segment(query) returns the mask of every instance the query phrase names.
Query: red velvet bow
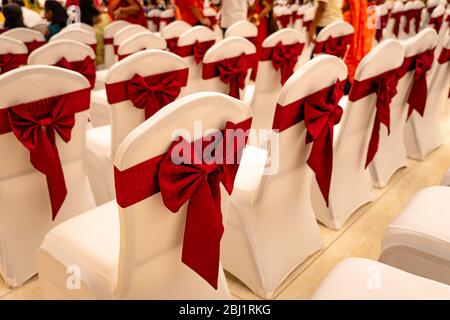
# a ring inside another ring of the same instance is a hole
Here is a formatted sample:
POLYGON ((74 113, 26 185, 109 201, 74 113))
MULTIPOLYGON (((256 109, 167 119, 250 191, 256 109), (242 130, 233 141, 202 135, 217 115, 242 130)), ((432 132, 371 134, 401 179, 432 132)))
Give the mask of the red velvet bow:
POLYGON ((328 206, 330 185, 331 181, 333 161, 333 136, 334 126, 339 123, 342 116, 343 110, 338 104, 344 93, 344 89, 345 81, 337 80, 335 85, 321 90, 288 105, 284 106, 277 105, 274 118, 273 129, 277 129, 281 131, 285 130, 298 123, 304 121, 307 132, 306 139, 306 144, 313 143, 312 149, 307 162, 311 169, 314 171, 316 179, 322 194, 328 206))
POLYGON ((87 78, 90 84, 91 88, 95 87, 96 72, 94 60, 88 56, 86 56, 85 59, 78 61, 67 61, 64 57, 58 61, 55 65, 59 67, 75 71, 87 78))
POLYGON ((353 38, 353 34, 349 34, 347 35, 334 38, 331 36, 327 39, 325 41, 317 42, 314 49, 314 53, 317 54, 324 53, 336 56, 343 59, 347 51, 347 49, 351 42, 353 38))
POLYGON ((408 118, 415 109, 422 117, 424 114, 427 96, 427 80, 426 76, 427 72, 431 69, 433 63, 434 57, 434 48, 423 52, 415 56, 405 58, 404 63, 402 67, 404 69, 403 72, 406 72, 414 70, 414 78, 413 83, 408 100, 409 107, 408 112, 408 118))
POLYGON ((7 53, 5 54, 0 54, 0 75, 6 73, 6 72, 17 68, 22 65, 25 65, 27 62, 27 54, 19 54, 7 53))
POLYGON ((210 27, 211 27, 212 30, 213 28, 213 27, 217 25, 217 17, 215 16, 207 16, 208 20, 209 19, 211 23, 210 27))
POLYGON ((31 54, 32 52, 45 44, 45 41, 34 40, 32 41, 23 43, 26 45, 26 46, 28 50, 28 54, 31 54))
POLYGON ((204 63, 202 77, 205 80, 219 76, 222 82, 229 85, 229 95, 238 99, 240 98, 239 89, 245 89, 245 81, 247 74, 249 68, 253 68, 256 63, 256 58, 255 54, 248 55, 242 54, 241 56, 225 59, 220 61, 209 63, 204 63))
POLYGON ((89 109, 90 95, 90 89, 84 89, 70 94, 44 99, 15 106, 6 109, 2 109, 0 113, 0 134, 8 133, 12 131, 16 137, 30 152, 30 162, 35 168, 46 176, 48 189, 52 210, 52 218, 54 220, 65 199, 67 192, 62 168, 56 144, 56 133, 61 137, 64 142, 68 143, 71 138, 71 131, 75 124, 75 113, 89 109))
POLYGON ((377 97, 376 102, 376 113, 366 158, 365 169, 373 159, 378 149, 379 139, 379 132, 381 124, 384 124, 388 130, 388 135, 390 132, 390 104, 393 98, 397 93, 397 89, 396 89, 399 77, 398 70, 391 70, 375 77, 360 81, 354 80, 349 96, 349 101, 356 101, 372 93, 376 93, 377 97))
POLYGON ((175 71, 158 74, 146 77, 135 75, 129 80, 105 85, 109 104, 121 102, 126 100, 130 100, 136 108, 145 109, 145 119, 149 118, 164 106, 174 101, 179 95, 182 87, 187 85, 188 69, 184 69, 175 71))
POLYGON ((387 24, 389 16, 390 15, 386 14, 379 17, 380 24, 379 28, 377 28, 375 35, 377 42, 380 42, 382 39, 383 34, 383 30, 384 30, 387 24))
POLYGON ((439 56, 438 61, 441 64, 443 64, 450 61, 450 49, 444 47, 441 52, 439 56))
POLYGON ((284 45, 280 40, 275 47, 262 47, 260 55, 260 60, 263 61, 271 60, 273 66, 277 71, 280 70, 281 74, 281 84, 283 85, 287 80, 294 72, 295 65, 297 64, 298 58, 301 54, 303 50, 304 44, 302 43, 297 43, 288 45, 284 45))
POLYGON ((156 31, 159 31, 160 29, 160 24, 161 18, 158 16, 153 16, 152 15, 151 20, 156 27, 156 31))
POLYGON ((192 269, 217 290, 218 284, 218 278, 220 255, 220 242, 224 229, 222 221, 220 183, 224 186, 226 191, 231 194, 240 160, 241 153, 245 143, 251 123, 251 118, 236 125, 228 122, 222 136, 224 140, 220 145, 225 146, 233 143, 234 148, 227 147, 225 154, 222 150, 215 150, 209 159, 204 159, 204 150, 217 141, 209 139, 189 143, 180 138, 171 145, 167 153, 158 156, 123 171, 115 170, 115 180, 118 205, 124 208, 139 202, 159 192, 165 206, 174 213, 178 212, 183 205, 188 201, 182 253, 182 262, 192 269), (183 151, 190 150, 189 154, 180 154, 180 146, 183 151), (240 139, 239 132, 244 134, 244 139, 240 139), (242 141, 237 145, 235 139, 242 141), (235 131, 240 129, 244 131, 235 131))
POLYGON ((205 54, 208 49, 214 45, 215 41, 215 40, 204 41, 200 42, 201 41, 196 40, 194 44, 183 46, 179 46, 176 48, 176 52, 180 57, 194 56, 195 60, 197 64, 201 63, 205 54))
POLYGON ((412 19, 415 19, 415 32, 417 33, 419 30, 421 17, 422 9, 410 9, 404 13, 406 19, 404 29, 405 33, 409 34, 410 30, 410 23, 412 19))
POLYGON ((167 44, 167 49, 171 52, 176 53, 177 47, 178 37, 174 37, 176 38, 165 39, 167 44))
POLYGON ((429 25, 432 25, 434 29, 435 29, 438 34, 440 30, 443 23, 443 15, 440 16, 436 17, 431 17, 429 21, 429 25))
POLYGON ((277 16, 277 19, 280 23, 282 27, 283 28, 287 28, 291 20, 291 15, 280 15, 282 16, 277 16))
POLYGON ((393 13, 389 16, 394 19, 393 34, 397 37, 398 37, 400 28, 401 17, 402 17, 404 13, 401 11, 399 12, 393 13))

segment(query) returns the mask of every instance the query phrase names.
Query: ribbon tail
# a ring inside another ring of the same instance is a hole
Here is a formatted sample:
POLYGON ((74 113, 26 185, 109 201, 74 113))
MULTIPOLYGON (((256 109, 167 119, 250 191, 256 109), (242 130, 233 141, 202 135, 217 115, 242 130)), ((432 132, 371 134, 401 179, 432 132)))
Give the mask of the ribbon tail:
POLYGON ((238 80, 234 78, 231 78, 229 84, 229 95, 237 99, 240 99, 240 93, 239 89, 238 80))
POLYGON ((375 121, 373 127, 369 143, 366 159, 365 167, 366 169, 375 156, 376 153, 378 149, 379 139, 380 122, 377 115, 376 116, 375 121))
POLYGON ((414 82, 412 87, 411 92, 408 99, 409 108, 408 109, 408 119, 415 109, 423 118, 427 96, 427 82, 426 77, 424 74, 421 78, 414 82))

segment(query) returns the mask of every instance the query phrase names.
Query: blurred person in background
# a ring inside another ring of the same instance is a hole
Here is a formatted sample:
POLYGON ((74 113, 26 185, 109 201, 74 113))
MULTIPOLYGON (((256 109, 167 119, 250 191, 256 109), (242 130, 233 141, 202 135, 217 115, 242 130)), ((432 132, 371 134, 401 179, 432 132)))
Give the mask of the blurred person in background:
POLYGON ((4 20, 2 29, 0 29, 0 33, 9 30, 16 28, 22 27, 26 27, 23 21, 23 16, 21 8, 19 5, 13 3, 9 3, 7 4, 2 6, 2 13, 4 17, 4 20))
POLYGON ((209 27, 211 26, 211 21, 206 17, 205 17, 203 12, 204 4, 203 0, 175 0, 174 3, 177 11, 177 15, 183 20, 193 26, 198 25, 203 25, 209 27))
MULTIPOLYGON (((316 9, 314 18, 308 31, 308 42, 310 43, 314 42, 316 36, 323 28, 332 23, 336 21, 343 20, 342 5, 343 7, 343 0, 318 0, 317 8, 316 9)), ((356 0, 354 1, 360 1, 356 0)))
POLYGON ((145 15, 143 7, 138 0, 108 0, 108 11, 113 20, 124 20, 130 23, 138 24, 147 28, 147 19, 145 15))
POLYGON ((248 6, 253 6, 255 1, 256 0, 222 0, 220 4, 221 10, 220 26, 225 34, 226 29, 238 21, 247 20, 247 12, 248 6))
POLYGON ((66 10, 58 1, 54 0, 46 0, 44 8, 44 15, 45 19, 49 22, 48 28, 45 34, 46 41, 49 41, 54 35, 58 33, 67 25, 68 17, 66 10))

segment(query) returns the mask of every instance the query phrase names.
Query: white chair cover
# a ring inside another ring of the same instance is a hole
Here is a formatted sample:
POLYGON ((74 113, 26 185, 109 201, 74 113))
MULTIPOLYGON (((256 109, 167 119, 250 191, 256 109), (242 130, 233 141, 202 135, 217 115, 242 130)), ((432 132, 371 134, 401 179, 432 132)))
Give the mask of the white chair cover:
POLYGON ((256 38, 258 33, 258 28, 252 23, 248 21, 242 20, 244 21, 240 21, 236 22, 228 28, 227 29, 224 35, 224 38, 226 38, 234 36, 239 36, 245 38, 256 38))
MULTIPOLYGON (((395 0, 392 8, 390 17, 387 24, 385 33, 384 34, 384 38, 387 39, 393 38, 397 38, 397 37, 394 33, 395 20, 392 15, 395 14, 400 14, 404 12, 404 6, 402 2, 397 0, 396 2, 395 0)), ((399 33, 402 28, 402 22, 404 23, 405 20, 403 16, 400 19, 399 29, 399 33)))
POLYGON ((28 59, 28 65, 55 65, 61 58, 65 58, 68 62, 74 61, 78 61, 82 60, 87 57, 89 57, 95 60, 95 53, 92 48, 82 43, 72 40, 60 40, 56 41, 53 41, 37 49, 31 53, 28 59))
POLYGON ((116 33, 125 27, 129 25, 129 23, 123 20, 118 20, 112 22, 105 27, 103 36, 104 38, 104 43, 105 61, 104 65, 106 69, 112 66, 116 61, 116 57, 114 53, 113 39, 116 33))
MULTIPOLYGON (((0 37, 0 55, 7 54, 9 54, 26 55, 28 52, 27 48, 23 42, 22 41, 7 37, 1 36, 0 37)), ((0 67, 0 72, 2 71, 0 67)), ((25 55, 25 60, 26 60, 26 56, 25 55)))
POLYGON ((69 24, 59 32, 65 32, 69 30, 83 30, 88 32, 94 35, 96 35, 96 31, 95 28, 85 23, 80 22, 74 23, 69 24))

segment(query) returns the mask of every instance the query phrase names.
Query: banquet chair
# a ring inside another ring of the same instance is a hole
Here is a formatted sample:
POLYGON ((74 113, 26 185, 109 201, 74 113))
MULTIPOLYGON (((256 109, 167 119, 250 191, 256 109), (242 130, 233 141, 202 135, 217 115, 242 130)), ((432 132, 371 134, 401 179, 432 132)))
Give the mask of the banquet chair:
POLYGON ((71 40, 58 40, 47 44, 35 50, 28 58, 28 65, 52 65, 68 69, 79 73, 89 80, 92 89, 95 85, 95 53, 91 47, 79 42, 71 40))
POLYGON ((165 28, 168 24, 174 21, 175 21, 175 14, 173 9, 167 9, 160 13, 159 29, 160 31, 165 28))
MULTIPOLYGON (((153 33, 146 31, 144 32, 138 33, 131 36, 120 44, 117 52, 119 61, 136 52, 143 51, 141 50, 155 49, 166 50, 166 41, 153 33)), ((90 119, 93 127, 97 127, 111 124, 108 106, 107 96, 105 88, 100 90, 95 90, 92 94, 90 119)), ((108 70, 97 71, 97 75, 101 75, 105 79, 108 70)), ((99 82, 97 80, 97 88, 99 82)))
POLYGON ((241 37, 233 37, 226 38, 212 46, 204 55, 202 69, 202 91, 214 91, 223 93, 227 93, 232 96, 239 99, 244 99, 245 85, 250 81, 251 70, 257 65, 256 48, 250 41, 241 37))
POLYGON ((395 0, 388 20, 384 37, 386 39, 393 39, 391 38, 397 39, 403 22, 405 21, 404 14, 404 6, 402 2, 397 0, 396 2, 395 0))
POLYGON ((443 139, 439 124, 439 112, 441 107, 444 106, 447 99, 448 91, 450 84, 450 36, 448 36, 447 41, 444 46, 440 51, 435 51, 436 58, 434 70, 429 81, 428 92, 425 108, 423 116, 413 113, 406 124, 404 138, 407 155, 411 158, 420 160, 424 160, 429 153, 438 147, 443 144, 443 139))
POLYGON ((428 23, 430 27, 432 27, 435 29, 439 36, 439 43, 443 41, 444 41, 445 35, 447 32, 447 28, 448 24, 444 20, 446 9, 445 5, 441 4, 439 4, 432 12, 428 23))
POLYGON ((426 3, 426 13, 424 17, 423 24, 423 25, 428 24, 431 17, 432 13, 436 7, 440 4, 440 0, 428 0, 426 3))
MULTIPOLYGON (((228 225, 224 235, 222 261, 225 269, 238 278, 254 292, 263 298, 269 299, 273 297, 283 280, 299 265, 315 252, 322 248, 322 241, 311 203, 311 184, 313 177, 313 172, 307 163, 311 149, 319 156, 315 147, 307 143, 307 130, 301 116, 301 108, 307 108, 307 103, 313 94, 327 95, 344 89, 338 82, 346 80, 347 72, 345 64, 334 56, 323 55, 304 65, 290 77, 281 89, 273 121, 270 147, 249 152, 243 154, 240 168, 237 175, 228 213, 228 225), (264 153, 258 150, 265 150, 272 170, 265 171, 264 153)), ((329 112, 334 114, 338 108, 330 100, 329 112)), ((324 162, 319 165, 326 167, 324 162)))
POLYGON ((84 160, 86 127, 90 93, 89 81, 77 73, 52 66, 24 66, 0 76, 0 147, 4 155, 0 173, 0 272, 8 287, 19 287, 37 272, 36 261, 36 251, 48 230, 60 223, 78 214, 95 207, 95 203, 86 173, 84 160), (26 133, 34 134, 34 142, 26 133), (46 133, 42 132, 40 126, 46 127, 46 133), (55 140, 51 138, 56 129, 55 140), (69 125, 74 118, 74 126, 69 125))
POLYGON ((382 42, 364 57, 357 67, 354 83, 350 92, 348 104, 345 106, 341 123, 337 126, 333 146, 333 167, 331 179, 330 192, 327 206, 317 184, 313 181, 312 192, 312 203, 317 219, 327 227, 336 230, 340 229, 351 215, 361 206, 373 200, 375 195, 373 189, 370 173, 366 168, 368 150, 370 150, 372 131, 375 135, 378 131, 372 129, 377 123, 377 103, 381 104, 381 98, 378 102, 376 91, 377 82, 381 83, 380 90, 382 95, 387 89, 383 83, 384 79, 391 80, 384 76, 395 72, 402 64, 405 50, 397 40, 390 39, 382 42), (359 93, 357 89, 358 82, 370 84, 371 91, 359 93))
POLYGON ((322 281, 320 285, 316 290, 311 298, 313 300, 446 300, 450 299, 450 286, 434 281, 420 277, 415 275, 379 262, 363 258, 346 258, 334 267, 322 281))
POLYGON ((316 41, 314 48, 314 55, 327 54, 334 55, 344 60, 348 49, 353 40, 354 33, 354 29, 352 25, 347 22, 343 21, 335 21, 322 29, 317 36, 316 41))
POLYGON ((389 20, 389 15, 388 2, 385 2, 385 3, 378 5, 376 10, 377 16, 377 23, 376 30, 374 34, 374 40, 373 42, 374 46, 381 42, 383 40, 388 20, 389 20))
POLYGON ((7 37, 0 36, 0 75, 6 72, 27 64, 27 59, 28 53, 27 48, 22 41, 7 37))
POLYGON ((263 41, 258 64, 258 71, 251 102, 251 106, 254 113, 252 125, 253 129, 270 129, 272 125, 274 116, 276 103, 282 86, 297 68, 299 66, 298 59, 301 55, 305 44, 305 39, 300 32, 290 28, 278 30, 263 41))
POLYGON ((45 39, 42 33, 28 28, 15 28, 4 32, 0 35, 3 37, 7 37, 15 39, 23 42, 27 46, 28 54, 29 54, 33 51, 46 43, 45 39))
POLYGON ((258 28, 252 23, 248 21, 244 20, 240 21, 238 21, 233 24, 228 28, 227 29, 224 35, 224 38, 228 38, 230 37, 237 36, 242 37, 248 40, 254 44, 256 44, 256 40, 258 32, 258 28))
MULTIPOLYGON (((161 193, 151 192, 139 199, 128 198, 127 191, 135 188, 138 182, 129 180, 128 172, 136 174, 139 167, 153 162, 161 155, 166 157, 160 166, 159 175, 171 173, 169 153, 172 140, 180 135, 188 141, 197 140, 205 136, 208 128, 221 129, 226 127, 228 121, 238 126, 250 125, 251 111, 247 104, 217 93, 200 93, 191 95, 172 103, 132 131, 120 145, 114 161, 116 176, 118 202, 113 201, 81 215, 51 230, 46 236, 38 252, 39 278, 46 299, 231 299, 227 284, 218 256, 207 256, 205 247, 221 239, 210 241, 211 233, 201 234, 205 242, 187 245, 187 238, 192 242, 192 237, 183 237, 183 230, 199 230, 204 222, 191 219, 196 210, 204 209, 207 201, 177 208, 167 201, 168 194, 161 184, 161 193), (79 266, 80 281, 79 290, 71 290, 66 285, 68 267, 79 266), (204 266, 204 262, 211 263, 205 270, 212 273, 206 278, 190 267, 195 263, 199 264, 195 269, 204 266), (205 131, 196 129, 196 123, 201 120, 205 131), (198 261, 198 257, 191 256, 199 251, 205 261, 198 261), (217 280, 217 291, 213 286, 217 280)), ((222 217, 216 222, 226 226, 226 209, 230 196, 220 186, 222 217)), ((156 172, 145 169, 151 177, 142 177, 141 182, 156 178, 156 172)), ((218 214, 220 210, 205 209, 202 214, 218 214)), ((192 196, 203 196, 200 189, 192 196)))
POLYGON ((277 20, 277 24, 279 29, 288 28, 290 28, 292 23, 292 12, 290 8, 286 6, 276 6, 273 8, 273 12, 277 20))
POLYGON ((211 23, 211 24, 210 28, 213 30, 216 35, 217 40, 221 40, 223 37, 223 32, 219 25, 218 16, 218 12, 214 9, 210 7, 206 8, 205 8, 203 14, 204 12, 205 17, 209 19, 211 23))
POLYGON ((433 61, 432 56, 428 62, 428 67, 424 68, 426 56, 433 50, 437 42, 437 33, 431 28, 426 28, 414 36, 402 42, 402 44, 405 48, 405 60, 403 68, 406 68, 402 77, 398 82, 396 90, 397 94, 394 96, 390 105, 390 131, 387 127, 383 127, 380 131, 378 150, 369 168, 374 186, 379 187, 383 187, 387 185, 389 181, 396 171, 403 167, 407 167, 407 155, 404 138, 405 132, 405 125, 408 119, 419 111, 419 104, 425 105, 427 97, 425 92, 419 91, 423 80, 425 88, 428 86, 429 70, 433 61), (415 78, 423 73, 417 74, 417 70, 421 73, 423 68, 425 72, 419 81, 415 78), (418 105, 415 110, 413 108, 414 105, 418 105), (422 102, 418 101, 421 99, 425 100, 422 102))
MULTIPOLYGON (((134 24, 129 24, 117 31, 113 37, 113 50, 115 57, 114 61, 118 61, 118 49, 120 45, 131 37, 137 34, 144 32, 150 33, 150 31, 140 25, 134 24)), ((104 89, 105 83, 105 78, 108 71, 107 69, 97 71, 96 80, 96 90, 100 90, 104 89)))
POLYGON ((61 32, 65 32, 71 30, 83 30, 88 32, 94 35, 96 35, 96 31, 94 27, 89 25, 85 23, 79 22, 75 22, 77 23, 71 23, 69 24, 60 31, 61 32))
POLYGON ((169 51, 174 51, 176 47, 178 40, 179 37, 186 31, 191 28, 191 25, 186 22, 182 20, 177 20, 167 25, 161 32, 161 37, 165 39, 167 43, 167 47, 169 51))
MULTIPOLYGON (((308 33, 308 31, 313 20, 314 19, 316 7, 309 7, 305 12, 303 16, 301 32, 304 36, 306 40, 307 39, 308 33)), ((314 49, 314 43, 307 43, 306 42, 305 47, 299 60, 300 65, 302 65, 309 61, 311 59, 312 53, 314 49)))
POLYGON ((180 36, 177 43, 177 48, 175 53, 183 58, 189 66, 189 72, 188 85, 186 89, 185 94, 195 93, 201 91, 202 87, 202 60, 207 50, 215 44, 217 38, 215 32, 208 28, 203 26, 196 26, 189 29, 182 34, 180 36))
POLYGON ((306 4, 301 5, 297 11, 297 17, 298 18, 294 19, 294 24, 293 28, 299 31, 302 31, 303 25, 303 21, 305 12, 312 7, 310 3, 309 2, 306 4))
POLYGON ((105 62, 104 64, 106 69, 112 66, 116 61, 116 56, 114 53, 113 39, 116 33, 125 27, 129 25, 129 23, 123 20, 119 20, 109 23, 104 29, 104 42, 105 62))
POLYGON ((50 42, 52 42, 60 40, 71 40, 86 44, 92 48, 94 52, 96 52, 97 40, 96 35, 84 30, 80 29, 71 29, 66 31, 55 34, 50 40, 50 42))
POLYGON ((404 23, 402 23, 402 27, 399 32, 399 39, 405 39, 418 33, 420 29, 420 25, 421 21, 422 13, 425 6, 423 2, 419 0, 411 1, 407 2, 404 6, 404 23))
POLYGON ((87 131, 87 157, 89 178, 92 185, 97 204, 101 204, 114 199, 113 160, 118 146, 127 135, 131 131, 151 115, 151 113, 163 107, 170 102, 184 95, 184 88, 187 84, 188 72, 188 66, 184 60, 172 53, 160 50, 144 50, 136 53, 118 62, 109 69, 106 78, 106 88, 107 100, 104 105, 91 105, 91 115, 96 108, 103 108, 102 112, 106 111, 110 114, 111 125, 96 127, 87 131), (125 90, 129 86, 134 89, 133 91, 125 90), (138 78, 144 76, 144 80, 138 78))
POLYGON ((159 32, 160 22, 161 10, 157 9, 152 9, 154 10, 149 11, 147 15, 148 25, 148 29, 152 32, 159 32))
POLYGON ((295 3, 290 6, 291 11, 292 15, 291 20, 291 28, 296 29, 294 30, 300 31, 302 15, 299 15, 300 5, 296 3, 295 3))

